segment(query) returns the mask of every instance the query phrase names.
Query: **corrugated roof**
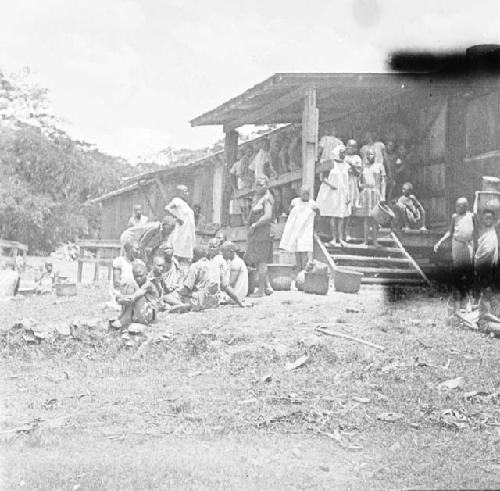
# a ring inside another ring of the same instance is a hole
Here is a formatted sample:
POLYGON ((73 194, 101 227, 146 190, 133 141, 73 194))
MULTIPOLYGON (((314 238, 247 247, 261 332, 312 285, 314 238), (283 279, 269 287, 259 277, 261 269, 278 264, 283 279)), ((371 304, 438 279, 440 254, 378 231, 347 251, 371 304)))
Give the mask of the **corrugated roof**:
POLYGON ((437 74, 415 73, 277 73, 235 97, 190 121, 192 126, 211 125, 224 125, 230 130, 246 124, 300 123, 303 109, 303 97, 307 88, 316 88, 317 105, 323 113, 344 114, 355 108, 378 99, 400 94, 402 90, 408 91, 463 85, 472 81, 474 85, 491 83, 492 78, 472 76, 468 78, 454 79, 437 74))

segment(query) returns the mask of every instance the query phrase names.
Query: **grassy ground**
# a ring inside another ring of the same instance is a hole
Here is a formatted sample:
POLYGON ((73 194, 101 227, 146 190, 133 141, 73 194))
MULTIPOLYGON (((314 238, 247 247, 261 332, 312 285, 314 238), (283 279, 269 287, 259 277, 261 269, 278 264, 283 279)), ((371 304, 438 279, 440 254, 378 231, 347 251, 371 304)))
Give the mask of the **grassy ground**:
POLYGON ((105 283, 80 287, 78 297, 60 299, 49 296, 11 301, 0 306, 1 394, 2 405, 0 443, 3 452, 3 489, 307 489, 500 488, 500 404, 498 368, 500 340, 446 325, 446 301, 420 293, 390 304, 379 289, 368 288, 353 296, 333 292, 325 298, 287 291, 256 301, 252 308, 226 307, 205 313, 166 316, 139 338, 123 339, 120 333, 106 331, 104 323, 80 321, 74 337, 59 335, 38 344, 27 344, 19 331, 8 329, 21 317, 65 327, 74 319, 105 318, 111 314, 102 310, 106 289, 105 283), (315 326, 324 322, 336 323, 333 329, 385 346, 385 351, 316 333, 315 326), (465 383, 456 389, 439 389, 438 383, 461 376, 465 383), (288 371, 286 365, 305 355, 309 358, 304 366, 288 371), (396 413, 394 422, 383 413, 396 413), (467 395, 472 391, 481 391, 485 394, 467 395))

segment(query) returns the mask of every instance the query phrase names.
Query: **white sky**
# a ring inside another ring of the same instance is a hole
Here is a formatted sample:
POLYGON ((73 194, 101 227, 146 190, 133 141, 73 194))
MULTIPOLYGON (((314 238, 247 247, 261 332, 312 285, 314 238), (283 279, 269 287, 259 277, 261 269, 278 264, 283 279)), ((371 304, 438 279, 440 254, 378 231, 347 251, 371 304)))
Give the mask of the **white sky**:
POLYGON ((41 84, 49 88, 55 113, 70 123, 70 132, 75 136, 96 144, 104 151, 130 158, 169 146, 201 147, 210 144, 222 136, 222 128, 190 128, 188 121, 277 72, 370 72, 385 71, 385 60, 389 50, 406 48, 425 49, 454 49, 482 43, 500 43, 500 2, 496 0, 465 1, 461 0, 244 0, 0 0, 2 23, 0 31, 0 66, 7 71, 15 71, 28 64, 36 74, 41 84))

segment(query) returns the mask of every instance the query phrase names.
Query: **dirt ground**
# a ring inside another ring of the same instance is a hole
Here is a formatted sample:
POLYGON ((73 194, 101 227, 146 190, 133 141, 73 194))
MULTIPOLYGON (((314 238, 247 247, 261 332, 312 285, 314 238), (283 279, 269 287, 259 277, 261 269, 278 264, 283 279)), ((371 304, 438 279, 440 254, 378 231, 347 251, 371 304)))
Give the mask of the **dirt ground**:
POLYGON ((1 404, 2 489, 401 489, 500 488, 500 383, 498 375, 500 340, 447 324, 446 299, 422 291, 390 303, 380 288, 366 286, 356 296, 333 292, 324 297, 294 292, 277 292, 248 308, 226 307, 200 314, 165 315, 142 335, 123 338, 121 333, 107 331, 105 321, 112 313, 103 309, 108 285, 103 281, 95 285, 79 285, 77 297, 63 298, 48 296, 18 299, 0 304, 1 404), (27 342, 13 325, 22 318, 57 327, 63 332, 77 318, 73 335, 57 334, 38 343, 27 342), (329 329, 358 337, 381 346, 384 350, 318 333, 315 327, 330 322, 329 329), (462 376, 457 388, 445 388, 438 384, 462 376), (305 364, 292 370, 290 364, 305 356, 305 364))

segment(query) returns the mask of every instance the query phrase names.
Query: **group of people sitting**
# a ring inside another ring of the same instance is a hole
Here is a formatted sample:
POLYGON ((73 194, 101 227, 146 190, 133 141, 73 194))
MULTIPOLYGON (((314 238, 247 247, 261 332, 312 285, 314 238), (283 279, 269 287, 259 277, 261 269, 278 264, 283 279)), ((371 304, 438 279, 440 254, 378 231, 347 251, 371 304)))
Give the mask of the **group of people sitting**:
POLYGON ((152 222, 142 219, 136 207, 128 229, 121 235, 122 254, 113 261, 113 274, 111 293, 115 301, 121 308, 121 315, 111 323, 113 327, 125 327, 133 322, 147 324, 155 319, 159 312, 177 313, 202 310, 216 307, 223 303, 233 303, 243 307, 245 298, 248 293, 248 270, 242 258, 238 255, 236 246, 222 237, 210 239, 207 247, 195 245, 194 220, 194 213, 187 201, 188 191, 185 186, 178 186, 177 195, 165 208, 166 215, 161 222, 152 222))

